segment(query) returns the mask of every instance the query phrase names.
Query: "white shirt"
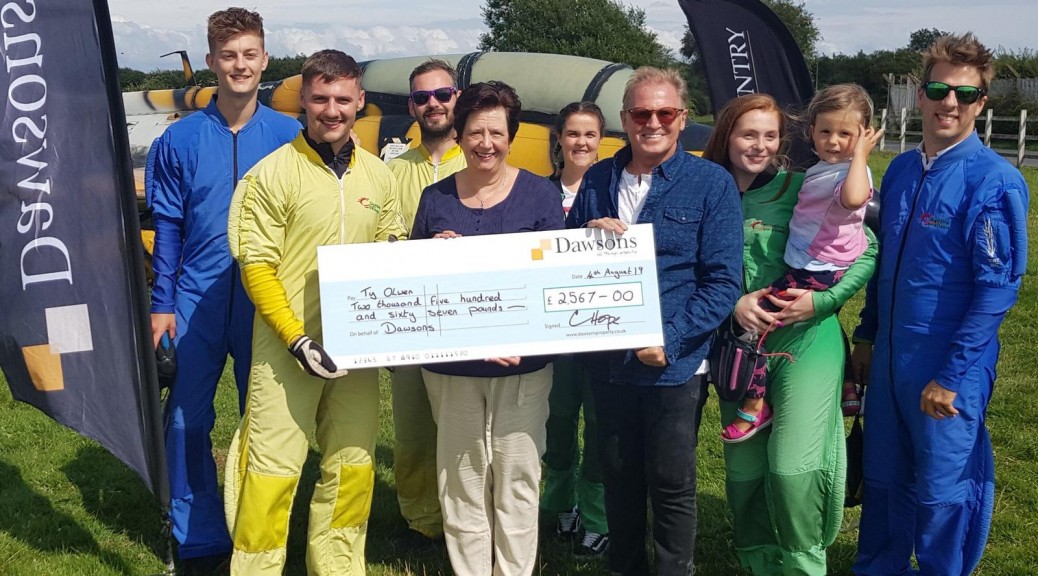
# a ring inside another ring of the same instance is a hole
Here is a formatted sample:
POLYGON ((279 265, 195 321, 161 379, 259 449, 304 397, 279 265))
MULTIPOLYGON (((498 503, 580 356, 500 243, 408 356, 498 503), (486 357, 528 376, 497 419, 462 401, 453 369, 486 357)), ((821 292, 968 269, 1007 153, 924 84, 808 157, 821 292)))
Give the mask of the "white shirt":
POLYGON ((568 214, 574 203, 577 191, 571 191, 567 186, 560 184, 562 191, 562 204, 564 213, 568 214))
POLYGON ((620 220, 627 224, 632 224, 636 223, 643 206, 651 185, 652 174, 633 175, 623 169, 618 190, 618 211, 620 220))
POLYGON ((938 158, 956 147, 967 139, 966 137, 958 142, 940 151, 936 152, 932 158, 928 158, 921 141, 917 148, 917 149, 921 155, 924 172, 929 171, 938 158))
MULTIPOLYGON (((636 223, 644 204, 651 185, 652 174, 635 175, 623 170, 618 188, 618 211, 620 220, 629 225, 636 223)), ((706 374, 709 370, 709 362, 705 359, 694 374, 698 375, 706 374)))

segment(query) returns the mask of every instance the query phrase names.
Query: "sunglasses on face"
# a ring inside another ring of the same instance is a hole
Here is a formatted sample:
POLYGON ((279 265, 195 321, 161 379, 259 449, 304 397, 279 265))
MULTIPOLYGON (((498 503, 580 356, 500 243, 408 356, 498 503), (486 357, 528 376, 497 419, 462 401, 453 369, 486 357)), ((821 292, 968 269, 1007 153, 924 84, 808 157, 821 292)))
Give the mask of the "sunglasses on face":
POLYGON ((449 101, 458 91, 455 87, 443 87, 432 90, 422 90, 411 92, 410 96, 415 105, 421 106, 427 104, 432 96, 439 102, 444 103, 449 101))
POLYGON ((958 103, 963 104, 970 104, 974 103, 987 92, 983 89, 973 86, 952 86, 942 82, 929 82, 923 85, 923 92, 928 99, 935 101, 941 101, 945 99, 950 92, 954 92, 958 103))
POLYGON ((666 107, 655 109, 640 108, 632 108, 624 110, 637 125, 646 125, 654 114, 662 125, 670 125, 686 110, 682 108, 666 107))

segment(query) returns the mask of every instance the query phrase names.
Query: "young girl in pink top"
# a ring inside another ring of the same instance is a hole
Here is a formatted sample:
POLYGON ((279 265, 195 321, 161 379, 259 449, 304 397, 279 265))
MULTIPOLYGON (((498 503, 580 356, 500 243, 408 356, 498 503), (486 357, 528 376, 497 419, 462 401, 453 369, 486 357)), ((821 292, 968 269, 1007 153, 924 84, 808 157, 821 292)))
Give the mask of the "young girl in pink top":
MULTIPOLYGON (((760 306, 771 312, 781 311, 770 299, 789 299, 784 292, 790 288, 825 290, 838 282, 846 270, 866 249, 867 242, 863 227, 866 206, 872 195, 872 181, 866 160, 883 132, 871 127, 873 104, 866 91, 857 84, 838 84, 816 93, 808 108, 809 134, 820 161, 808 170, 789 224, 790 230, 783 260, 791 267, 786 275, 771 285, 771 293, 761 299, 760 306)), ((745 441, 771 422, 771 413, 764 404, 764 386, 751 386, 736 417, 722 432, 722 440, 729 443, 745 441)), ((853 383, 846 382, 843 393, 844 414, 854 414, 860 407, 860 399, 853 383)))

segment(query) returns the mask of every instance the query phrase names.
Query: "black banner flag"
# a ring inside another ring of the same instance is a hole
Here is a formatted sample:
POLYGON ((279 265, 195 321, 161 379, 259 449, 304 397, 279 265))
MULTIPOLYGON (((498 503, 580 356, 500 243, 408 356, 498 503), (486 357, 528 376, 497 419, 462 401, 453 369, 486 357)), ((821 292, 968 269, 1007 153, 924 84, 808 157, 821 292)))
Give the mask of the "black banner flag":
POLYGON ((731 99, 743 94, 764 93, 771 95, 785 108, 799 109, 809 101, 814 92, 811 77, 802 53, 785 25, 770 9, 758 0, 679 0, 699 49, 712 103, 712 111, 715 115, 731 99))
POLYGON ((169 502, 154 359, 147 319, 145 285, 132 173, 109 14, 106 1, 58 0, 8 0, 0 9, 4 30, 0 90, 5 110, 0 130, 0 363, 14 397, 33 405, 61 423, 98 442, 138 473, 161 502, 169 502))

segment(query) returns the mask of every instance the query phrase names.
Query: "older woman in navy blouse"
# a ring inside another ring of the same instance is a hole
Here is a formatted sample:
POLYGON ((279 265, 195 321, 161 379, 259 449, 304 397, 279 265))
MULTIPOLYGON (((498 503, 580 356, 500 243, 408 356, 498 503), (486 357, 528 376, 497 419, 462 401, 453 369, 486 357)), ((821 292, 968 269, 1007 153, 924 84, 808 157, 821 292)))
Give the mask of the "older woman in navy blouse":
MULTIPOLYGON (((545 427, 553 371, 549 357, 505 357, 486 360, 425 365, 422 370, 438 429, 437 446, 438 490, 443 511, 445 539, 454 573, 459 576, 528 575, 534 571, 536 561, 540 460, 545 448, 545 427)), ((466 158, 467 168, 423 190, 410 238, 439 238, 564 229, 564 219, 557 188, 548 180, 507 164, 507 156, 519 126, 520 100, 510 85, 498 82, 472 84, 460 94, 455 109, 455 133, 466 158)))

